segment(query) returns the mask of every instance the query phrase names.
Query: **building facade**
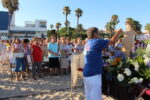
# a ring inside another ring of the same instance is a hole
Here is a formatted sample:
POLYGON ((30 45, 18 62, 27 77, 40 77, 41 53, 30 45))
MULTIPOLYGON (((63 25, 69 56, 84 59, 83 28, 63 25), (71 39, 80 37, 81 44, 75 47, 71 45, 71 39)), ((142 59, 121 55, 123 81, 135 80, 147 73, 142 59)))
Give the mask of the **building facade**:
MULTIPOLYGON (((19 26, 16 26, 15 21, 15 13, 12 17, 11 15, 10 22, 10 33, 11 33, 13 38, 26 38, 39 37, 43 38, 47 37, 47 21, 45 20, 35 20, 34 22, 32 21, 25 21, 25 25, 23 27, 19 26)), ((7 39, 8 35, 8 26, 9 18, 9 14, 8 12, 0 11, 0 39, 7 39)))

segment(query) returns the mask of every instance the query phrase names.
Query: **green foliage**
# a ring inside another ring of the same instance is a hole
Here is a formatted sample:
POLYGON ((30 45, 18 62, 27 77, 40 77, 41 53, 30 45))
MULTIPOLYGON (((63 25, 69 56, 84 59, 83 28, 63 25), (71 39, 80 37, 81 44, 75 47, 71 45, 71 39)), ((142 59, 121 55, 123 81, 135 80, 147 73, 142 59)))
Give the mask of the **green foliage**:
POLYGON ((77 30, 79 33, 84 31, 83 25, 81 24, 80 23, 77 27, 77 30))
POLYGON ((59 35, 62 36, 73 36, 71 35, 75 33, 75 28, 70 27, 68 28, 68 32, 66 32, 66 28, 64 27, 59 30, 59 35))
POLYGON ((141 48, 138 48, 135 53, 137 56, 141 57, 145 54, 145 50, 141 48))
POLYGON ((144 40, 143 42, 146 44, 150 44, 150 40, 144 40))
POLYGON ((56 30, 49 30, 48 29, 47 34, 48 39, 52 34, 56 34, 57 36, 57 34, 56 30))
POLYGON ((63 27, 58 31, 60 37, 61 36, 68 36, 72 38, 82 37, 80 38, 85 39, 87 36, 85 31, 84 30, 79 33, 76 33, 76 29, 71 27, 69 27, 69 33, 65 31, 67 30, 65 29, 67 28, 63 27))
POLYGON ((150 69, 144 69, 146 70, 142 70, 140 74, 141 76, 145 78, 145 80, 146 80, 150 81, 150 69))
POLYGON ((106 23, 106 27, 105 25, 107 32, 112 33, 114 30, 113 23, 111 22, 106 23))
POLYGON ((150 23, 148 24, 146 24, 145 29, 146 30, 150 33, 150 23))
POLYGON ((74 35, 73 33, 72 38, 76 38, 81 37, 83 39, 87 38, 87 36, 85 32, 80 32, 82 33, 77 34, 79 33, 75 34, 74 35))
POLYGON ((150 68, 148 68, 148 67, 144 61, 143 55, 146 55, 144 54, 148 55, 150 55, 146 53, 148 53, 145 49, 141 50, 143 49, 138 49, 136 53, 137 54, 137 58, 136 56, 135 61, 137 61, 140 67, 139 69, 139 73, 140 77, 141 77, 145 80, 146 80, 150 81, 150 68))

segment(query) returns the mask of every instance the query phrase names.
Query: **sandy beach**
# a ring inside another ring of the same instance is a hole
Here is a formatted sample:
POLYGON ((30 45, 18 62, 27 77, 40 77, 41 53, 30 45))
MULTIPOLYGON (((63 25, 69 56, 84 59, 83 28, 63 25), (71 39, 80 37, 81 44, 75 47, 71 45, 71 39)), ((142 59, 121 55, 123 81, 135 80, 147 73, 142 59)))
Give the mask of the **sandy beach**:
MULTIPOLYGON (((83 81, 81 78, 78 82, 78 85, 76 89, 72 92, 72 96, 71 94, 70 83, 70 75, 58 76, 45 76, 41 78, 38 78, 38 80, 34 80, 29 78, 27 80, 23 81, 16 81, 10 80, 10 75, 8 66, 1 66, 0 71, 0 100, 2 99, 3 100, 85 100, 84 90, 83 85, 83 81)), ((113 98, 107 97, 103 95, 103 100, 114 100, 113 98)))

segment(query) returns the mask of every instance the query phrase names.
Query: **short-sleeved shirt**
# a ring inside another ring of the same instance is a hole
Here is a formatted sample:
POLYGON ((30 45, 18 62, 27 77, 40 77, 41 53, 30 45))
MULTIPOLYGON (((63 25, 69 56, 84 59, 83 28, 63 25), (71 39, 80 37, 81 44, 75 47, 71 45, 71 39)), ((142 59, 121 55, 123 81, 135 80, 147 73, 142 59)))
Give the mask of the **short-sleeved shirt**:
POLYGON ((90 41, 89 39, 85 45, 84 52, 84 65, 83 76, 86 77, 95 76, 93 75, 101 74, 102 72, 103 61, 102 58, 102 50, 105 48, 107 48, 109 41, 110 40, 96 39, 90 39, 90 41))
POLYGON ((74 52, 74 54, 80 54, 84 49, 84 45, 81 45, 77 44, 73 47, 79 51, 80 52, 74 52))
POLYGON ((15 49, 18 49, 20 53, 21 52, 24 52, 24 49, 23 44, 16 44, 14 45, 15 49))
MULTIPOLYGON (((64 44, 60 43, 59 46, 59 50, 62 51, 69 53, 69 48, 67 44, 64 44)), ((67 58, 68 56, 68 55, 60 53, 61 55, 61 57, 63 57, 67 58)))
MULTIPOLYGON (((52 42, 48 43, 47 48, 49 50, 55 53, 58 53, 58 48, 59 50, 58 45, 58 43, 50 43, 52 42)), ((50 53, 48 53, 48 57, 51 58, 59 57, 60 56, 56 56, 50 53)))
POLYGON ((33 49, 32 55, 34 60, 34 62, 42 62, 43 58, 43 53, 42 49, 38 46, 36 45, 32 45, 32 49, 33 49))

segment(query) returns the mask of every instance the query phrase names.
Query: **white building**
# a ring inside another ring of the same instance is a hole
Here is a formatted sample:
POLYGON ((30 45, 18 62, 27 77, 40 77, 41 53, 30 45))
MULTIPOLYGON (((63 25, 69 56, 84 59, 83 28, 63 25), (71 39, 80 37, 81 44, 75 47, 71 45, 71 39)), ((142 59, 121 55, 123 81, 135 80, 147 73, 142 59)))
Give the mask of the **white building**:
MULTIPOLYGON (((35 20, 34 22, 30 21, 25 21, 25 25, 23 27, 17 26, 16 27, 15 20, 15 15, 13 15, 11 19, 10 27, 10 31, 13 37, 20 38, 31 37, 29 38, 36 37, 43 37, 41 38, 47 37, 47 21, 45 20, 35 20)), ((0 16, 3 18, 0 18, 0 37, 3 38, 5 37, 5 39, 8 35, 8 19, 9 17, 8 12, 4 12, 0 11, 0 16)))

